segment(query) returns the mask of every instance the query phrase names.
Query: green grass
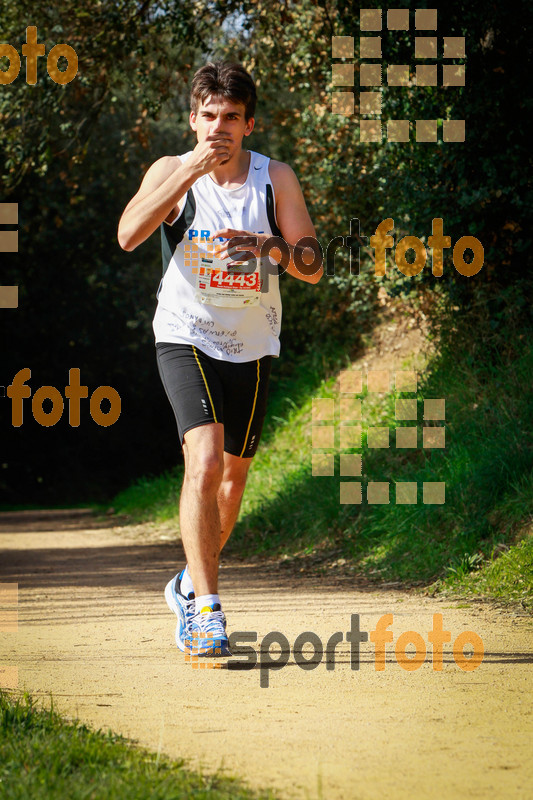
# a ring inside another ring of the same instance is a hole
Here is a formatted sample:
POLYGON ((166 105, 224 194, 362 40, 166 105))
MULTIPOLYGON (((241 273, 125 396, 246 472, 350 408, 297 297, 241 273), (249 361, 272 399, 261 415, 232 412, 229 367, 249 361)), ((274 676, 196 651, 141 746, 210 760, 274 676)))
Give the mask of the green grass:
POLYGON ((253 793, 234 779, 215 775, 210 777, 185 769, 182 762, 172 761, 136 747, 123 738, 110 732, 95 731, 77 721, 67 722, 53 710, 39 709, 29 695, 16 699, 0 690, 0 796, 6 800, 67 800, 96 800, 112 798, 116 800, 191 800, 266 800, 275 798, 271 793, 253 793))
MULTIPOLYGON (((297 377, 280 379, 275 383, 263 440, 251 470, 239 521, 227 547, 234 552, 297 559, 324 573, 339 566, 378 579, 448 591, 470 592, 531 607, 530 544, 518 545, 527 536, 533 516, 533 394, 530 389, 533 370, 533 324, 510 303, 499 328, 481 314, 454 318, 450 329, 442 337, 438 351, 421 376, 417 393, 363 394, 363 444, 362 451, 363 467, 363 504, 340 505, 340 478, 339 453, 335 454, 335 477, 312 477, 311 468, 312 397, 339 398, 335 375, 343 361, 337 359, 334 369, 318 362, 316 353, 300 363, 297 377), (395 399, 417 397, 418 449, 396 449, 394 427, 416 424, 395 421, 395 399), (424 398, 445 398, 446 421, 425 423, 446 427, 445 449, 422 448, 424 398), (370 505, 365 501, 367 480, 390 482, 390 504, 370 505), (387 449, 368 449, 365 429, 372 425, 389 427, 391 446, 387 449), (395 481, 417 482, 418 504, 395 504, 395 481), (446 482, 445 504, 423 504, 422 482, 446 482)), ((178 472, 141 483, 116 498, 115 508, 143 516, 163 518, 177 514, 177 492, 182 478, 178 472)), ((337 409, 336 448, 339 444, 339 422, 337 409)))
MULTIPOLYGON (((119 493, 111 504, 117 513, 128 515, 136 520, 152 519, 158 521, 164 521, 177 516, 179 512, 179 493, 183 472, 183 467, 179 466, 172 470, 168 471, 157 477, 144 477, 139 479, 126 489, 119 493)), ((102 511, 106 510, 102 507, 102 511)))
POLYGON ((502 546, 494 548, 489 558, 485 558, 479 553, 472 555, 465 553, 461 559, 447 569, 448 577, 437 582, 433 588, 435 592, 441 591, 447 594, 458 594, 468 597, 479 597, 519 604, 528 611, 533 611, 533 529, 530 528, 527 538, 507 550, 502 546))

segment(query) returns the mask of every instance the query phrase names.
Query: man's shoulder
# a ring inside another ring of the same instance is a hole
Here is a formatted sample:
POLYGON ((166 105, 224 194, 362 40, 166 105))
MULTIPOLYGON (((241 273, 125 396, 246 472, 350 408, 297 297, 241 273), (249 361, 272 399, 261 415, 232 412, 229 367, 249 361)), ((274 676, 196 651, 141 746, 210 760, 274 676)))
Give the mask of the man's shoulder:
POLYGON ((283 191, 292 187, 296 184, 298 184, 298 180, 294 171, 289 164, 274 159, 270 159, 268 168, 275 192, 283 191))
POLYGON ((151 164, 150 169, 154 171, 171 171, 184 162, 190 155, 193 151, 189 151, 179 155, 163 155, 151 164))
POLYGON ((278 175, 282 177, 287 175, 294 174, 294 172, 289 164, 272 158, 270 158, 269 163, 269 169, 270 173, 278 175))
POLYGON ((147 170, 146 175, 150 174, 150 177, 162 181, 178 167, 182 162, 180 156, 170 156, 164 155, 154 161, 147 170))

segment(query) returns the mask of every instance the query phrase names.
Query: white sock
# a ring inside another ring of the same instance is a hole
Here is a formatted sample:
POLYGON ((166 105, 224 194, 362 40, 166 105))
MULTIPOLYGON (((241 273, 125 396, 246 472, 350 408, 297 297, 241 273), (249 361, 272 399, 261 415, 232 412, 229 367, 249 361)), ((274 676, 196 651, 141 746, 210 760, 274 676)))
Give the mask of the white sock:
POLYGON ((185 570, 182 577, 180 581, 180 590, 185 597, 188 597, 190 593, 194 593, 194 589, 191 577, 188 570, 188 566, 186 566, 185 570))
POLYGON ((219 604, 219 607, 221 607, 219 594, 206 594, 195 598, 195 612, 198 613, 207 608, 210 610, 212 610, 215 604, 219 604))

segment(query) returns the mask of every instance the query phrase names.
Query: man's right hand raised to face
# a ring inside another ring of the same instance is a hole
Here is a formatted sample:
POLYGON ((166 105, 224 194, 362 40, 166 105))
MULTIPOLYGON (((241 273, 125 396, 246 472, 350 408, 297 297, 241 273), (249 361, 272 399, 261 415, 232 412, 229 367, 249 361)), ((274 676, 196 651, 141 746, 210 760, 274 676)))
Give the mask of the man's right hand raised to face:
POLYGON ((196 167, 201 170, 203 174, 209 173, 214 169, 229 160, 230 154, 229 146, 232 140, 230 135, 225 133, 217 133, 208 135, 204 141, 198 143, 194 149, 190 157, 191 163, 191 167, 196 167))

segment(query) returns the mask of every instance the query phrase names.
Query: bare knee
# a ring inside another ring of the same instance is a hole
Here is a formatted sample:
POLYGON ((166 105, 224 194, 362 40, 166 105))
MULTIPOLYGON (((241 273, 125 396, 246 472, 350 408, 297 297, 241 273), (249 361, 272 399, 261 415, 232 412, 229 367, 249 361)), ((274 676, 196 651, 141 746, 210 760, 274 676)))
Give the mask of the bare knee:
POLYGON ((199 492, 210 494, 217 491, 221 483, 223 472, 223 459, 216 452, 202 451, 193 453, 189 450, 185 471, 185 480, 199 492))

